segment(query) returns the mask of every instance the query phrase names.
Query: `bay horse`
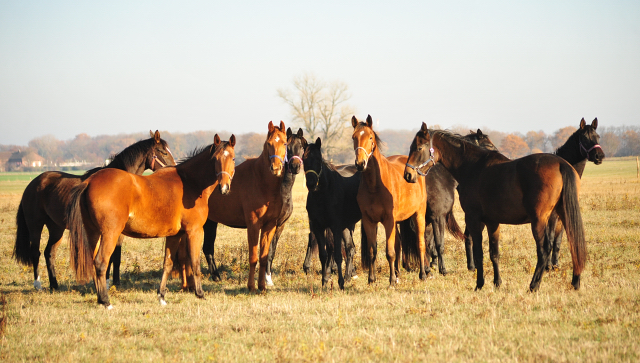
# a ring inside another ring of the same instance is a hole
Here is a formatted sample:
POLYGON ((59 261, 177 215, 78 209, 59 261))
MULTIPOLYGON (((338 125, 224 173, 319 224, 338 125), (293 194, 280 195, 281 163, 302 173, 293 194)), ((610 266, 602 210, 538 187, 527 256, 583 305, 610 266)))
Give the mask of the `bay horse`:
POLYGON ((580 180, 576 172, 568 162, 558 156, 549 154, 535 154, 512 160, 497 152, 484 149, 449 132, 440 130, 429 130, 424 122, 411 144, 410 153, 405 171, 405 178, 410 184, 417 181, 416 170, 408 165, 419 165, 423 173, 437 163, 441 163, 457 180, 460 203, 465 213, 466 226, 473 240, 474 261, 477 268, 477 290, 484 287, 482 236, 483 228, 487 226, 490 248, 490 256, 494 270, 494 285, 498 288, 501 284, 499 269, 499 224, 521 224, 530 223, 536 246, 538 260, 530 286, 530 291, 537 291, 551 251, 550 238, 547 228, 550 215, 555 211, 566 227, 573 263, 573 275, 572 284, 575 289, 580 288, 580 274, 584 268, 586 257, 586 245, 578 198, 580 180))
MULTIPOLYGON (((307 142, 303 135, 303 131, 300 127, 295 135, 290 128, 287 128, 287 140, 286 155, 284 159, 286 172, 284 175, 281 186, 282 204, 282 209, 277 221, 275 233, 271 241, 269 251, 266 268, 266 280, 267 286, 273 286, 271 275, 272 262, 275 256, 276 247, 285 225, 293 211, 293 206, 292 189, 297 175, 302 168, 302 156, 307 145, 307 142)), ((211 277, 214 281, 220 281, 220 276, 215 261, 214 254, 218 223, 210 219, 204 224, 204 234, 203 251, 208 264, 209 270, 211 277)), ((241 225, 232 227, 242 228, 246 228, 246 223, 241 225)))
MULTIPOLYGON (((453 213, 453 206, 455 199, 455 191, 458 184, 451 174, 441 164, 435 164, 424 176, 428 198, 426 214, 425 242, 431 258, 431 267, 435 267, 436 263, 440 274, 446 275, 447 273, 444 263, 444 236, 445 228, 455 239, 465 240, 465 234, 461 231, 453 213)), ((467 140, 480 146, 490 149, 495 147, 487 135, 479 129, 476 132, 472 131, 463 137, 467 140)), ((415 243, 415 227, 407 220, 399 223, 403 245, 410 246, 415 243)), ((469 252, 467 256, 467 262, 473 265, 472 256, 469 252)), ((471 244, 465 241, 466 249, 470 251, 471 244)), ((404 262, 409 262, 405 255, 403 253, 404 262)), ((405 268, 410 267, 405 263, 405 268)), ((417 173, 421 173, 418 168, 417 173)))
POLYGON ((328 282, 330 276, 332 261, 336 265, 340 290, 344 288, 344 282, 350 280, 353 271, 352 260, 355 253, 352 237, 356 222, 361 220, 362 215, 357 200, 357 196, 361 178, 355 167, 334 166, 322 158, 321 139, 318 137, 315 142, 308 145, 304 152, 303 159, 306 178, 306 186, 308 190, 306 209, 308 214, 310 231, 310 245, 307 249, 307 256, 304 263, 310 265, 310 256, 313 248, 312 244, 314 240, 317 242, 322 269, 322 287, 328 282), (346 265, 344 278, 342 271, 342 254, 344 247, 346 258, 346 265))
POLYGON ((369 269, 368 283, 375 282, 376 234, 376 227, 378 223, 382 223, 385 229, 386 239, 386 253, 390 271, 390 285, 394 286, 397 282, 398 263, 395 252, 400 250, 400 241, 396 235, 396 223, 411 218, 416 226, 418 239, 417 250, 420 267, 419 277, 423 280, 427 278, 428 266, 424 263, 425 249, 424 233, 427 198, 424 178, 418 179, 417 183, 407 184, 403 179, 403 174, 408 157, 402 155, 386 158, 381 154, 379 145, 381 141, 372 128, 372 119, 369 114, 365 122, 359 122, 354 115, 351 120, 354 131, 352 135, 355 154, 355 165, 361 173, 361 179, 357 195, 357 199, 362 215, 361 224, 367 238, 362 240, 361 252, 362 266, 369 269))
MULTIPOLYGON (((236 167, 236 173, 233 179, 231 191, 228 196, 222 197, 213 194, 209 201, 209 220, 229 226, 240 228, 246 227, 249 252, 249 261, 250 267, 247 286, 250 291, 255 291, 255 278, 256 264, 260 261, 258 280, 258 288, 262 291, 266 291, 266 268, 271 241, 275 233, 278 221, 283 211, 282 183, 286 172, 285 167, 285 159, 287 155, 287 138, 284 122, 280 121, 280 127, 275 127, 271 121, 268 126, 268 133, 264 144, 262 153, 256 158, 248 159, 236 167)), ((186 280, 194 273, 181 261, 182 268, 187 270, 183 275, 183 288, 192 283, 186 280)))
MULTIPOLYGON (((39 266, 41 233, 46 224, 49 234, 44 254, 50 286, 50 290, 58 289, 55 262, 56 251, 62 240, 63 233, 67 227, 65 212, 70 200, 70 193, 71 189, 98 171, 104 168, 114 168, 140 175, 147 169, 155 171, 162 167, 176 165, 166 141, 162 139, 158 130, 154 133, 150 131, 151 138, 139 141, 129 146, 111 158, 111 162, 107 166, 91 169, 81 176, 58 171, 46 171, 35 178, 28 184, 23 193, 16 217, 17 229, 13 255, 17 262, 29 266, 33 266, 34 286, 37 290, 41 289, 39 266)), ((119 275, 114 274, 114 278, 119 275)))
MULTIPOLYGON (((213 145, 196 150, 191 157, 173 167, 166 167, 149 176, 139 176, 116 169, 104 169, 92 175, 71 191, 71 201, 67 210, 67 219, 69 227, 71 265, 74 269, 78 282, 84 282, 93 277, 97 292, 98 302, 111 310, 105 279, 107 264, 121 234, 136 238, 146 238, 167 237, 166 246, 177 246, 181 236, 185 236, 190 261, 195 271, 195 292, 197 297, 204 298, 199 271, 199 257, 203 234, 203 226, 207 218, 209 197, 213 194, 228 194, 234 171, 234 157, 235 135, 231 136, 228 142, 223 142, 216 133, 213 145), (216 188, 220 193, 213 193, 216 188)), ((166 279, 172 268, 171 257, 176 251, 166 249, 164 271, 159 294, 160 302, 164 303, 166 279)))

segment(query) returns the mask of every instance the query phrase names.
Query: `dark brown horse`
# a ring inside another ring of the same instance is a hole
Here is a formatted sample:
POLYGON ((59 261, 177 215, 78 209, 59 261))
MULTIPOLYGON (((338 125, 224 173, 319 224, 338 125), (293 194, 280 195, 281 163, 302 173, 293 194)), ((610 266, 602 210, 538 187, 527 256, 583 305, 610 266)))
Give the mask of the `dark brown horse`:
MULTIPOLYGON (((209 197, 213 194, 227 194, 234 174, 234 157, 235 135, 227 142, 222 142, 216 133, 213 145, 195 151, 193 156, 174 167, 164 168, 149 176, 139 176, 116 169, 105 169, 97 172, 72 190, 72 197, 67 213, 69 227, 71 264, 76 272, 76 280, 83 282, 94 277, 99 303, 111 309, 105 278, 107 264, 121 234, 137 238, 167 237, 166 246, 178 246, 177 242, 185 234, 190 262, 194 271, 196 296, 203 298, 199 269, 200 264, 199 255, 202 244, 203 226, 207 218, 209 197), (212 193, 219 186, 219 193, 212 193)), ((172 268, 171 257, 177 251, 166 249, 165 268, 159 292, 160 301, 164 303, 165 283, 172 268)))
MULTIPOLYGON (((34 281, 34 287, 39 290, 41 286, 39 273, 40 241, 43 228, 46 224, 49 233, 49 237, 44 253, 51 290, 59 288, 56 276, 55 261, 56 252, 66 227, 65 211, 69 203, 71 189, 102 168, 95 168, 80 176, 57 171, 47 171, 32 180, 25 189, 19 207, 16 220, 17 226, 16 240, 13 253, 16 260, 20 263, 33 267, 34 281)), ((121 152, 112 157, 112 161, 104 168, 117 168, 140 176, 146 169, 156 170, 166 165, 173 166, 175 162, 166 142, 161 139, 158 131, 150 132, 152 138, 140 141, 126 148, 121 152)))
MULTIPOLYGON (((418 244, 417 249, 418 256, 425 256, 425 243, 424 239, 425 217, 427 196, 423 177, 414 184, 407 184, 403 179, 403 175, 407 158, 403 156, 384 157, 380 151, 379 145, 381 141, 372 128, 372 119, 369 114, 365 123, 352 118, 354 150, 356 158, 355 165, 362 174, 357 196, 357 200, 362 214, 362 226, 367 238, 363 240, 368 244, 362 246, 361 252, 363 268, 369 268, 368 283, 375 282, 376 234, 377 223, 382 223, 385 229, 387 243, 386 252, 390 270, 390 283, 393 287, 397 282, 398 264, 396 255, 400 248, 400 241, 396 234, 396 223, 411 218, 417 227, 418 244)), ((427 275, 425 268, 424 258, 419 258, 421 279, 426 279, 427 275)))
MULTIPOLYGON (((299 129, 295 135, 289 127, 287 130, 287 150, 285 159, 285 167, 286 171, 283 178, 281 186, 282 204, 282 210, 277 222, 276 231, 270 245, 266 269, 266 276, 267 286, 274 286, 271 277, 272 272, 271 267, 275 255, 277 244, 287 222, 293 212, 293 202, 292 189, 295 182, 296 176, 302 169, 302 156, 307 145, 307 141, 303 136, 303 130, 299 129)), ((210 219, 204 225, 204 233, 203 251, 209 267, 209 271, 213 280, 220 281, 220 276, 217 270, 214 255, 218 223, 210 219)), ((245 224, 238 226, 232 226, 239 228, 246 228, 245 224)), ((238 168, 242 169, 239 164, 238 168)))
MULTIPOLYGON (((573 261, 573 287, 578 290, 580 283, 580 275, 584 267, 586 258, 586 245, 578 199, 580 180, 572 166, 562 158, 549 154, 535 154, 511 161, 499 152, 486 150, 446 131, 431 131, 424 123, 411 144, 408 165, 422 165, 422 173, 439 162, 450 172, 459 183, 458 187, 460 202, 465 214, 467 228, 473 239, 474 261, 477 268, 477 290, 484 286, 482 232, 486 225, 488 231, 491 260, 493 264, 495 286, 501 286, 499 270, 499 224, 530 224, 536 244, 538 260, 530 287, 531 292, 537 290, 551 252, 550 235, 546 232, 549 218, 552 212, 556 212, 566 227, 573 261)), ((405 180, 415 183, 418 177, 414 169, 407 166, 405 170, 405 180)))
MULTIPOLYGON (((228 226, 241 228, 246 227, 249 251, 249 260, 250 268, 247 287, 251 291, 255 291, 255 278, 256 264, 260 261, 258 280, 258 288, 262 291, 266 290, 266 269, 270 244, 275 233, 277 224, 283 210, 282 182, 286 171, 285 166, 287 143, 287 137, 284 124, 281 120, 279 127, 275 127, 272 122, 269 123, 268 132, 261 155, 256 158, 249 159, 237 166, 235 175, 233 179, 231 191, 228 196, 223 197, 212 195, 209 201, 209 219, 228 226)), ((187 265, 186 277, 190 277, 192 273, 187 265)), ((192 283, 183 280, 183 287, 192 283)))

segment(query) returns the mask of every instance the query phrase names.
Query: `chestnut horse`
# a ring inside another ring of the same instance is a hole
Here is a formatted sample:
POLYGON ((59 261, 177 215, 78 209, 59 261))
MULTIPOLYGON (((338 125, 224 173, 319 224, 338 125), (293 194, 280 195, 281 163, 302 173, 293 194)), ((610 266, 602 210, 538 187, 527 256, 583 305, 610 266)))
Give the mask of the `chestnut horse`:
POLYGON ((439 162, 452 174, 459 184, 458 188, 460 203, 465 213, 466 226, 473 240, 474 261, 477 268, 477 290, 484 286, 483 264, 482 231, 487 226, 490 248, 490 256, 494 270, 494 283, 497 287, 501 285, 499 270, 499 224, 530 224, 536 244, 538 261, 530 286, 531 291, 537 291, 551 251, 550 236, 546 229, 550 215, 556 212, 566 228, 573 261, 573 274, 572 285, 579 290, 581 273, 584 267, 586 258, 586 245, 578 198, 580 179, 571 165, 560 157, 549 154, 535 154, 512 160, 497 152, 487 150, 465 140, 460 136, 442 130, 431 131, 424 123, 412 142, 404 179, 413 184, 417 179, 416 170, 409 165, 419 165, 423 173, 439 162))
MULTIPOLYGON (((281 120, 279 127, 275 127, 271 121, 268 126, 268 134, 261 154, 256 158, 248 159, 237 166, 235 175, 232 182, 232 189, 228 196, 222 197, 213 194, 209 200, 209 212, 208 217, 211 221, 238 228, 246 227, 249 252, 249 260, 250 268, 247 286, 250 291, 255 291, 255 278, 256 264, 260 261, 258 280, 258 288, 262 291, 266 290, 266 269, 271 242, 275 233, 277 225, 283 211, 283 205, 282 184, 285 172, 285 164, 287 145, 287 137, 284 124, 281 120)), ((179 257, 184 278, 189 279, 193 272, 179 257)), ((192 284, 192 281, 183 281, 183 288, 192 284)))
MULTIPOLYGON (((220 194, 228 194, 234 171, 234 157, 235 135, 227 142, 222 142, 216 133, 213 144, 196 151, 193 156, 174 167, 164 168, 149 176, 139 176, 116 169, 105 169, 96 173, 72 190, 71 202, 67 211, 67 218, 69 227, 71 264, 75 270, 77 281, 84 282, 93 276, 99 303, 111 309, 105 278, 107 264, 120 234, 138 238, 167 237, 167 246, 185 234, 191 263, 196 272, 195 279, 196 296, 202 298, 203 294, 199 271, 199 258, 203 234, 203 226, 207 218, 209 197, 219 185, 220 194)), ((165 256, 164 284, 171 269, 166 262, 169 256, 165 256)), ((160 302, 164 302, 164 291, 162 283, 159 290, 160 302)))
MULTIPOLYGON (((352 137, 355 153, 355 165, 362 174, 357 196, 357 200, 362 214, 362 226, 367 238, 361 240, 368 245, 362 245, 361 253, 363 268, 369 267, 368 283, 375 282, 376 234, 377 223, 382 223, 385 229, 387 243, 386 252, 390 270, 390 285, 394 286, 398 281, 396 275, 398 271, 396 253, 400 248, 400 242, 396 235, 396 223, 411 218, 417 227, 418 247, 418 256, 425 256, 425 243, 424 239, 425 219, 427 198, 424 177, 414 184, 407 184, 403 179, 403 173, 407 160, 407 156, 395 156, 387 158, 382 155, 379 149, 381 141, 372 128, 372 119, 370 114, 365 122, 358 122, 355 116, 351 119, 354 130, 352 137)), ((424 258, 418 258, 420 265, 420 279, 426 279, 427 275, 425 268, 424 258)))
MULTIPOLYGON (((34 286, 37 290, 41 289, 39 269, 40 247, 41 232, 46 224, 49 233, 49 237, 44 253, 51 290, 58 289, 58 284, 56 276, 55 259, 57 249, 60 244, 66 226, 65 211, 69 203, 71 189, 87 178, 103 168, 90 169, 82 176, 56 171, 48 171, 41 174, 32 180, 25 189, 19 206, 16 219, 17 227, 16 238, 13 255, 18 262, 29 266, 33 266, 34 286)), ((112 161, 104 168, 117 168, 140 176, 146 169, 156 170, 167 165, 172 166, 175 162, 166 142, 161 139, 158 130, 154 133, 150 131, 151 138, 137 142, 131 145, 112 157, 112 161)))

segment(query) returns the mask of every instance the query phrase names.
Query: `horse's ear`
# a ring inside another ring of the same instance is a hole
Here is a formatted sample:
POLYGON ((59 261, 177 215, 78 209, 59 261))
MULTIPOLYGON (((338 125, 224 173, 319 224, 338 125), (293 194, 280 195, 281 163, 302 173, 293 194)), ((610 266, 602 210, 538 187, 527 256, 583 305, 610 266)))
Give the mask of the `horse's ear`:
POLYGON ((288 128, 287 129, 286 134, 288 140, 291 137, 292 133, 292 131, 290 127, 288 128))
POLYGON ((482 132, 481 129, 477 129, 477 135, 481 135, 480 136, 484 134, 482 132))
POLYGON ((372 128, 372 123, 373 125, 372 119, 373 118, 369 115, 368 115, 366 120, 368 127, 372 128))
POLYGON ((160 134, 158 130, 156 130, 154 135, 153 136, 156 143, 160 143, 161 137, 160 139, 160 134))
POLYGON ((354 130, 356 128, 358 124, 358 120, 357 119, 354 114, 354 117, 353 115, 351 121, 353 128, 354 126, 354 130))
POLYGON ((580 129, 584 129, 586 125, 586 122, 584 118, 582 118, 580 122, 580 129))
POLYGON ((316 140, 315 144, 316 144, 318 148, 321 148, 321 139, 319 136, 316 140))
POLYGON ((592 122, 592 124, 591 125, 594 130, 596 130, 598 125, 598 121, 596 117, 592 122))
POLYGON ((214 139, 214 146, 216 146, 216 147, 220 144, 221 140, 218 134, 215 134, 214 139))
POLYGON ((279 127, 281 132, 285 132, 285 125, 283 121, 280 122, 280 127, 279 127))
POLYGON ((268 132, 271 133, 273 132, 275 128, 272 121, 270 121, 268 125, 268 132))
POLYGON ((297 133, 297 136, 301 138, 303 137, 303 131, 300 127, 297 133))
POLYGON ((428 128, 425 122, 422 122, 421 129, 422 132, 427 132, 428 130, 428 128))
POLYGON ((236 142, 236 138, 234 134, 233 133, 229 139, 229 144, 231 147, 235 147, 236 142))

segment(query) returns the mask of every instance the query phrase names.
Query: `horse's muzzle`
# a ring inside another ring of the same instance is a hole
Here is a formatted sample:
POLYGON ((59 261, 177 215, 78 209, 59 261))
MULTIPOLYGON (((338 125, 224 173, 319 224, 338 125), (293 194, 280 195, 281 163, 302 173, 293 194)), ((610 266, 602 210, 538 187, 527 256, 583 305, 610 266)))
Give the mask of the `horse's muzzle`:
POLYGON ((356 158, 355 163, 355 165, 358 171, 362 172, 363 171, 364 171, 366 167, 366 163, 363 161, 358 161, 356 158))
POLYGON ((270 169, 273 175, 280 177, 282 174, 283 167, 281 166, 275 169, 273 164, 271 164, 270 169))
POLYGON ((416 183, 417 179, 417 174, 415 171, 411 170, 405 170, 409 168, 405 168, 404 177, 405 181, 406 181, 409 183, 416 183))
POLYGON ((227 195, 230 191, 230 185, 228 184, 221 184, 220 187, 220 193, 223 195, 227 195))

